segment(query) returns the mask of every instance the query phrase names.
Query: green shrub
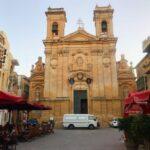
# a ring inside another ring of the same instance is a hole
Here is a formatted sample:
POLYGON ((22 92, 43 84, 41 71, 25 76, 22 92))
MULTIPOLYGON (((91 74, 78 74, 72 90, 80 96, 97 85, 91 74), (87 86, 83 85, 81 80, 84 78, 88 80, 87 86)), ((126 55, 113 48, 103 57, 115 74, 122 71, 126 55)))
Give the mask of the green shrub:
POLYGON ((119 120, 119 124, 118 129, 124 131, 127 135, 129 139, 133 139, 132 140, 137 142, 138 141, 142 139, 150 140, 150 116, 146 115, 138 115, 134 116, 130 116, 126 118, 120 118, 119 120))

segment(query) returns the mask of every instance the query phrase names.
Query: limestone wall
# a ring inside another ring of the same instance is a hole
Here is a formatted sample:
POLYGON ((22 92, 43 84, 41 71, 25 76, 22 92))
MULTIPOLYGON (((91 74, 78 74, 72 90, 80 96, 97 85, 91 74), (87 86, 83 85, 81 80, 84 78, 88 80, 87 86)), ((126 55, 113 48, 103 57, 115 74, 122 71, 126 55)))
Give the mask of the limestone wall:
MULTIPOLYGON (((98 99, 100 100, 91 100, 91 105, 89 109, 89 114, 93 114, 98 117, 99 121, 100 119, 101 127, 107 127, 110 120, 111 122, 112 118, 119 117, 123 116, 122 115, 122 101, 118 99, 112 100, 102 100, 98 99)), ((44 111, 34 111, 30 113, 30 117, 33 118, 37 118, 40 122, 44 121, 48 121, 51 115, 52 116, 55 118, 56 124, 56 128, 60 128, 62 127, 63 115, 69 113, 71 113, 70 106, 70 100, 53 100, 49 101, 46 101, 40 102, 45 105, 53 107, 52 108, 52 110, 44 111)))

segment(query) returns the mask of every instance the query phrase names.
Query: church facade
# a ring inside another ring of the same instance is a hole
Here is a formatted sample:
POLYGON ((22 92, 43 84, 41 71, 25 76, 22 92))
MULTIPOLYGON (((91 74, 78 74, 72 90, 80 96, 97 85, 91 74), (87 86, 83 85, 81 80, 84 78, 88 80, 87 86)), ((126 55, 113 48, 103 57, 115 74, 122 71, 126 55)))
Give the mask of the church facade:
POLYGON ((123 55, 120 61, 116 63, 116 45, 117 39, 113 33, 113 14, 114 10, 110 6, 106 7, 100 7, 96 6, 93 19, 95 24, 96 36, 89 33, 81 26, 73 33, 66 35, 64 34, 66 21, 67 23, 66 13, 63 8, 50 8, 46 11, 47 25, 47 33, 46 38, 43 42, 45 47, 45 60, 44 64, 40 56, 36 64, 32 67, 30 81, 30 95, 29 100, 32 102, 38 102, 52 107, 52 110, 43 112, 33 113, 39 120, 48 120, 51 115, 55 117, 57 126, 61 125, 63 114, 70 113, 87 113, 94 114, 101 120, 102 126, 106 126, 111 118, 121 116, 122 112, 122 100, 128 93, 135 90, 135 79, 132 67, 128 65, 126 60, 123 55))

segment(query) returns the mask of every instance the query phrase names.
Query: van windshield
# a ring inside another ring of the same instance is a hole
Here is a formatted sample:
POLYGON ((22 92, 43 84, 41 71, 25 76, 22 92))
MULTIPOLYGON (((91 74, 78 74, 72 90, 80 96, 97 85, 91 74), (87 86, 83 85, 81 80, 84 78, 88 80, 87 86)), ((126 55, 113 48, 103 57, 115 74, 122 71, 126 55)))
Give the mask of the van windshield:
POLYGON ((94 116, 89 116, 89 120, 93 120, 96 121, 98 119, 94 116))

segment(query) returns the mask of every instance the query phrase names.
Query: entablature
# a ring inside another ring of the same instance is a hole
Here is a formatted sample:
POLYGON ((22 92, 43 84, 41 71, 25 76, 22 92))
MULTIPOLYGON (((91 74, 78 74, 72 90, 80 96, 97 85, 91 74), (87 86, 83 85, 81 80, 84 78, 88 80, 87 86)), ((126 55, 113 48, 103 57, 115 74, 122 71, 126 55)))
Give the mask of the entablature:
POLYGON ((63 39, 53 40, 48 39, 44 40, 43 41, 43 42, 45 46, 49 45, 53 46, 61 44, 59 45, 71 45, 69 44, 73 45, 80 44, 78 45, 83 44, 81 45, 86 44, 96 44, 111 43, 115 43, 117 42, 117 38, 113 37, 102 37, 98 39, 86 40, 76 40, 78 41, 74 40, 70 40, 64 41, 63 39))

